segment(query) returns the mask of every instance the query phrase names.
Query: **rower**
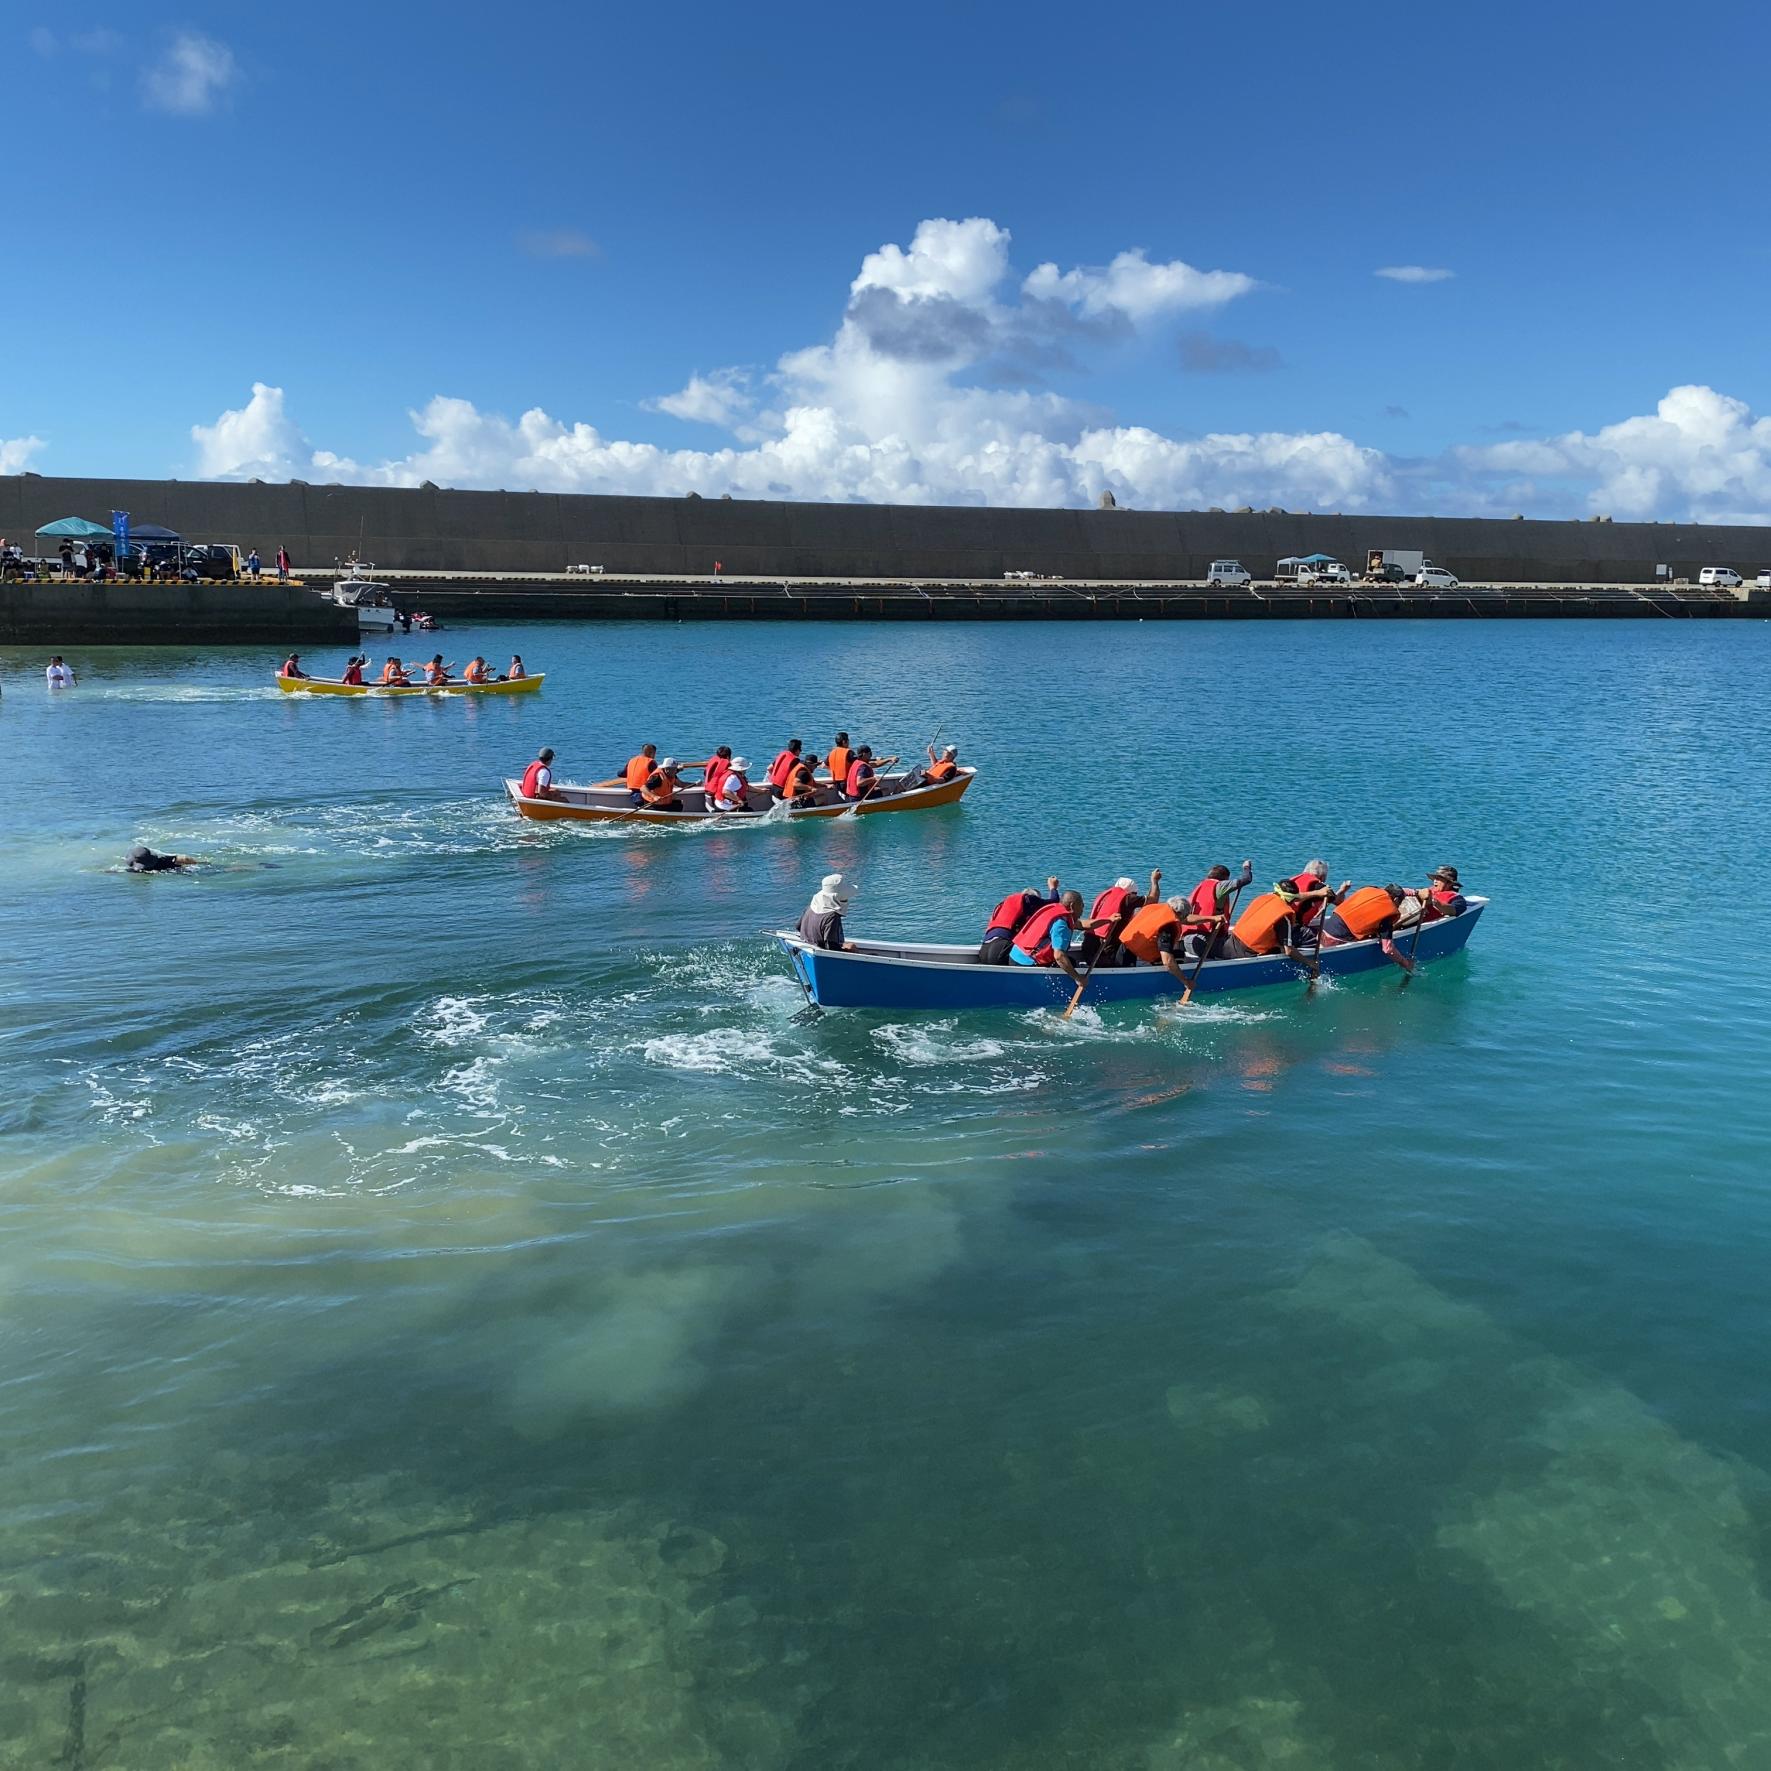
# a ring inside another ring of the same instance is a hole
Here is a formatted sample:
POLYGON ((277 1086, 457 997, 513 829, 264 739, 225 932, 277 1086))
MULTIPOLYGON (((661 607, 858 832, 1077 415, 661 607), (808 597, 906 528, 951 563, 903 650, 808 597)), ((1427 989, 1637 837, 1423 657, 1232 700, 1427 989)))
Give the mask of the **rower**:
POLYGON ((1236 892, 1246 887, 1252 880, 1252 861, 1245 859, 1238 876, 1233 879, 1227 865, 1221 863, 1213 865, 1188 897, 1189 911, 1182 928, 1189 957, 1211 957, 1220 952, 1227 932, 1228 910, 1236 892))
POLYGON ((1322 944, 1328 947, 1377 938, 1388 939, 1396 927, 1404 895, 1400 885, 1392 883, 1384 886, 1367 886, 1351 892, 1324 915, 1322 944))
POLYGON ((1024 923, 1044 905, 1058 903, 1058 876, 1049 876, 1047 882, 1047 892, 1043 897, 1031 888, 1010 894, 990 914, 977 955, 978 964, 1009 964, 1009 949, 1014 936, 1024 923))
POLYGON ((824 876, 798 926, 799 935, 814 948, 827 951, 855 951, 855 944, 845 938, 843 915, 857 888, 839 872, 824 876))
POLYGON ((843 779, 843 796, 851 802, 859 802, 875 794, 879 788, 879 778, 873 762, 873 753, 870 746, 862 745, 856 751, 843 779))
POLYGON ((520 655, 513 654, 509 668, 506 674, 506 680, 513 681, 524 680, 528 674, 520 655))
POLYGON ((1032 914, 1012 936, 1009 953, 1010 962, 1021 966, 1055 966, 1080 986, 1084 976, 1070 957, 1070 949, 1080 945, 1083 905, 1081 894, 1072 889, 1063 892, 1056 903, 1046 904, 1032 914))
POLYGON ((1191 909, 1191 900, 1180 895, 1164 901, 1157 897, 1154 888, 1160 872, 1153 875, 1153 887, 1149 900, 1129 916, 1120 933, 1120 950, 1133 955, 1133 960, 1149 964, 1159 964, 1184 987, 1188 981, 1176 958, 1177 951, 1184 953, 1184 922, 1191 909))
POLYGON ((927 783, 936 784, 950 779, 957 771, 957 745, 946 745, 938 758, 932 745, 926 747, 929 761, 923 777, 927 783))
POLYGON ((647 780, 655 769, 656 745, 649 742, 642 745, 639 752, 625 764, 624 777, 631 805, 638 807, 643 803, 643 791, 647 780))
POLYGON ((1312 932, 1318 924, 1325 905, 1334 905, 1348 889, 1351 881, 1343 881, 1337 891, 1327 885, 1328 867, 1324 859, 1312 859, 1303 871, 1293 877, 1292 883, 1297 893, 1297 916, 1300 932, 1312 932))
POLYGON ((830 782, 837 791, 841 791, 846 781, 847 773, 853 755, 847 731, 838 731, 826 759, 830 782))
POLYGON ((1429 889, 1426 901, 1426 917, 1429 922, 1463 914, 1468 908, 1467 900, 1462 893, 1456 866, 1444 865, 1434 870, 1429 876, 1429 889))
MULTIPOLYGON (((1136 963, 1131 957, 1121 953, 1119 936, 1125 922, 1145 901, 1130 876, 1120 876, 1114 884, 1097 895, 1086 919, 1086 929, 1082 945, 1082 956, 1086 963, 1113 966, 1136 963)), ((1149 896, 1154 897, 1161 877, 1158 869, 1152 873, 1149 896)))
POLYGON ((448 669, 444 662, 442 653, 437 653, 426 668, 426 682, 431 685, 448 684, 451 680, 448 669))
POLYGON ((814 775, 819 759, 815 753, 794 757, 782 783, 779 797, 791 807, 817 804, 819 788, 814 775))
POLYGON ((380 681, 383 686, 411 686, 410 679, 398 657, 389 657, 384 665, 380 681))
POLYGON ((754 809, 749 804, 748 759, 740 756, 732 759, 722 774, 712 804, 715 810, 723 813, 750 812, 754 809))
POLYGON ((666 757, 659 764, 657 769, 648 776, 641 790, 642 802, 647 809, 665 811, 678 811, 684 809, 678 793, 678 765, 674 758, 666 757))
POLYGON ((527 767, 520 783, 520 796, 529 799, 560 799, 564 796, 556 789, 551 766, 555 753, 551 747, 544 747, 538 752, 537 759, 527 767))
POLYGON ((1288 878, 1276 883, 1272 890, 1259 896, 1245 908, 1222 945, 1222 957, 1235 959, 1282 954, 1287 960, 1306 960, 1300 944, 1296 910, 1298 894, 1288 878))
POLYGON ((476 655, 469 663, 463 673, 463 682, 475 684, 483 684, 491 680, 486 662, 482 656, 476 655))
POLYGON ((352 655, 340 680, 345 685, 361 686, 364 682, 363 667, 367 658, 352 655))
POLYGON ((777 800, 785 797, 784 790, 789 773, 803 752, 803 740, 793 737, 771 763, 766 778, 773 795, 777 800))
POLYGON ((702 787, 706 803, 711 807, 719 793, 722 778, 732 766, 732 748, 728 745, 720 745, 703 766, 702 787))
POLYGON ((161 854, 144 845, 139 844, 132 847, 126 856, 125 871, 133 873, 145 873, 163 871, 178 871, 201 864, 199 858, 178 854, 161 854))
POLYGON ((280 678, 295 680, 307 680, 307 674, 301 669, 299 653, 291 652, 277 672, 280 678))

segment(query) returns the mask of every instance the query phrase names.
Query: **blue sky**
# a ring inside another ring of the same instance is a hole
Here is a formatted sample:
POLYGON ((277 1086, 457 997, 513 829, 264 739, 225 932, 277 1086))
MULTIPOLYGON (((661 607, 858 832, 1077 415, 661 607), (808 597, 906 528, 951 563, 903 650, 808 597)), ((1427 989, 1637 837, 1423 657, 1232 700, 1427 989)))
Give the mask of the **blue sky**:
POLYGON ((1767 15, 1747 5, 1588 8, 903 6, 898 9, 347 5, 44 8, 5 10, 14 247, 41 255, 0 284, 0 466, 66 474, 220 474, 929 501, 1202 503, 1756 518, 1771 504, 1767 192, 1753 118, 1767 15), (1381 278, 1385 266, 1449 272, 1435 281, 1381 278))

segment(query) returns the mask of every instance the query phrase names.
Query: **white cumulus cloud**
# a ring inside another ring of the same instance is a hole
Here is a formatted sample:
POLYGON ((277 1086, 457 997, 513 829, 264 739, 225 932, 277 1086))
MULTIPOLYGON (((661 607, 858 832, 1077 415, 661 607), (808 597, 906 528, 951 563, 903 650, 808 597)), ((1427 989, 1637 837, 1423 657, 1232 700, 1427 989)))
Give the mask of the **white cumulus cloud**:
POLYGON ((0 474, 15 474, 24 470, 29 463, 44 447, 43 439, 33 435, 9 439, 0 438, 0 474))
POLYGON ((249 402, 242 408, 224 411, 212 426, 194 425, 190 433, 197 448, 197 475, 204 479, 245 478, 286 479, 294 475, 298 466, 308 461, 309 452, 300 431, 285 410, 284 389, 256 381, 249 402))
POLYGON ((711 424, 733 430, 750 415, 754 404, 747 371, 729 367, 708 375, 694 374, 680 391, 646 402, 649 408, 686 421, 711 424))
POLYGON ((1451 280, 1456 274, 1448 268, 1413 265, 1396 265, 1377 268, 1373 273, 1376 277, 1406 284, 1428 284, 1451 280))
POLYGON ((1200 271, 1180 260, 1152 264, 1143 248, 1120 252, 1106 267, 1080 267, 1061 273, 1056 263, 1042 263, 1025 279, 1024 292, 1035 299, 1057 301, 1093 318, 1114 310, 1139 323, 1167 313, 1220 305, 1259 287, 1256 279, 1238 272, 1200 271))
POLYGON ((143 75, 143 101, 150 107, 178 116, 198 116, 212 112, 238 80, 239 68, 232 51, 223 43, 193 30, 178 33, 159 60, 149 65, 143 75))

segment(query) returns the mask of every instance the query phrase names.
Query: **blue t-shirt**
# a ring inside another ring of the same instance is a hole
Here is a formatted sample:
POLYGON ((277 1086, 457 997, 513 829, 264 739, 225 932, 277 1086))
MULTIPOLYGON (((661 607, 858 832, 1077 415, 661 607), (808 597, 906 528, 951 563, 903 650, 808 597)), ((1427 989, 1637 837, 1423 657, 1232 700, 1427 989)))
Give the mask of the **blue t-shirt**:
MULTIPOLYGON (((1071 938, 1071 930, 1068 921, 1060 917, 1052 923, 1045 937, 1055 953, 1067 951, 1071 938)), ((1011 945, 1010 958, 1014 963, 1031 966, 1036 963, 1033 957, 1020 947, 1011 945)))

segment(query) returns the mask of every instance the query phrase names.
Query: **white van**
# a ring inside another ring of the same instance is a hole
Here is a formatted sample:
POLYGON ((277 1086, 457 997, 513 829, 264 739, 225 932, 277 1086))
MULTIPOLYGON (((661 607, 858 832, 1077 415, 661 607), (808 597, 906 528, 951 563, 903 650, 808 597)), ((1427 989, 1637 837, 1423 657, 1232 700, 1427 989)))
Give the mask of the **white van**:
POLYGON ((1205 582, 1208 587, 1219 588, 1237 588, 1253 583, 1252 574, 1245 569, 1237 559, 1212 561, 1205 582))
POLYGON ((1449 571, 1429 563, 1423 566, 1415 575, 1414 582, 1417 587, 1446 590, 1461 588, 1461 581, 1449 571))
POLYGON ((1700 570, 1699 579, 1700 586, 1734 589, 1740 587, 1743 582, 1741 575, 1732 569, 1724 567, 1705 567, 1700 570))

